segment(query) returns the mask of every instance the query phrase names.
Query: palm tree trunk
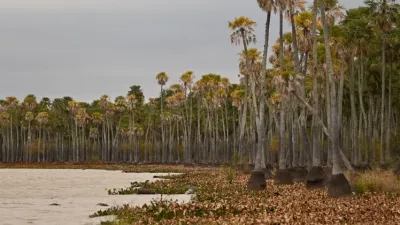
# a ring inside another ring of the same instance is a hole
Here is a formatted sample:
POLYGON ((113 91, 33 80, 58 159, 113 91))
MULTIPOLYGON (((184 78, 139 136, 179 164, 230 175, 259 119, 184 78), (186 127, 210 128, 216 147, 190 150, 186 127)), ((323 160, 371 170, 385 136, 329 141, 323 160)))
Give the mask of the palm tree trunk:
MULTIPOLYGON (((267 18, 265 28, 265 40, 263 56, 262 69, 262 73, 260 77, 260 83, 262 84, 260 88, 261 89, 259 109, 258 118, 256 116, 257 132, 258 139, 257 146, 256 161, 255 166, 255 170, 260 170, 266 167, 265 163, 264 150, 263 148, 265 140, 265 100, 266 102, 265 95, 265 78, 267 70, 267 62, 269 42, 269 33, 271 17, 271 12, 267 12, 267 18)), ((257 110, 257 108, 254 109, 257 110)))
MULTIPOLYGON (((318 74, 318 46, 316 30, 317 24, 318 5, 318 1, 314 0, 313 5, 313 22, 312 26, 313 56, 313 66, 312 71, 313 87, 312 91, 313 101, 313 108, 319 116, 319 103, 318 84, 317 80, 318 74)), ((319 131, 315 115, 313 115, 312 120, 312 138, 313 166, 317 167, 321 166, 321 154, 319 138, 319 131)))
POLYGON ((41 144, 41 135, 42 127, 40 124, 39 131, 38 145, 37 156, 37 162, 40 162, 40 158, 41 144))
POLYGON ((391 121, 392 117, 392 82, 393 62, 393 53, 392 51, 390 52, 392 57, 388 60, 390 60, 389 75, 389 80, 388 87, 389 91, 388 96, 388 104, 387 117, 386 122, 387 120, 386 131, 386 162, 390 162, 391 160, 391 142, 392 130, 391 132, 392 125, 391 121))
POLYGON ((284 109, 281 109, 280 112, 279 131, 279 144, 280 142, 279 149, 279 154, 280 152, 279 159, 279 170, 285 170, 286 168, 286 156, 284 138, 285 123, 284 120, 285 116, 284 109))
POLYGON ((381 61, 382 66, 381 79, 381 105, 380 126, 380 148, 381 146, 380 153, 381 151, 380 157, 380 161, 381 165, 385 165, 384 151, 385 153, 384 136, 384 129, 385 131, 384 125, 385 117, 384 119, 385 111, 385 83, 386 63, 386 36, 387 36, 386 32, 384 32, 382 38, 382 44, 381 48, 382 52, 381 61))
MULTIPOLYGON (((292 119, 292 138, 291 142, 292 142, 293 155, 292 166, 294 167, 298 167, 299 165, 299 157, 298 140, 298 133, 297 118, 293 118, 292 119)), ((295 117, 297 117, 297 110, 294 110, 294 113, 295 117)))
MULTIPOLYGON (((306 124, 305 111, 305 107, 303 106, 301 107, 300 118, 300 126, 301 148, 301 154, 303 154, 303 157, 300 157, 301 166, 303 166, 304 159, 304 155, 305 156, 309 154, 309 146, 310 146, 307 133, 306 124)), ((293 52, 296 75, 299 76, 303 76, 300 64, 299 58, 299 54, 297 42, 297 37, 294 16, 294 6, 292 0, 290 3, 290 15, 291 21, 293 21, 291 24, 292 31, 293 45, 293 52)), ((306 97, 305 96, 305 84, 303 80, 302 80, 299 87, 300 91, 299 91, 302 98, 306 97)))
POLYGON ((333 166, 332 175, 342 174, 343 172, 341 167, 340 158, 345 158, 345 156, 340 154, 341 153, 339 143, 338 121, 337 106, 336 85, 333 79, 333 68, 328 33, 329 33, 328 26, 327 22, 325 18, 325 0, 322 0, 320 5, 321 13, 321 18, 323 26, 324 34, 325 48, 327 67, 327 72, 329 80, 330 86, 331 111, 332 133, 331 132, 332 139, 331 144, 332 142, 333 158, 333 166))
POLYGON ((358 122, 355 105, 354 87, 355 83, 355 77, 354 79, 355 73, 355 64, 353 55, 352 55, 350 60, 351 64, 350 83, 350 92, 351 112, 351 134, 352 144, 351 148, 353 152, 354 157, 353 158, 353 163, 357 165, 358 165, 359 161, 357 154, 356 154, 358 150, 357 141, 356 131, 358 126, 358 122))
POLYGON ((151 116, 149 116, 147 128, 145 136, 145 154, 144 161, 147 162, 149 160, 148 155, 149 150, 148 145, 149 145, 148 140, 148 138, 150 127, 151 116))
POLYGON ((165 138, 164 123, 163 106, 163 85, 159 85, 161 86, 161 118, 161 144, 162 160, 163 164, 164 162, 165 164, 167 155, 166 157, 165 138))

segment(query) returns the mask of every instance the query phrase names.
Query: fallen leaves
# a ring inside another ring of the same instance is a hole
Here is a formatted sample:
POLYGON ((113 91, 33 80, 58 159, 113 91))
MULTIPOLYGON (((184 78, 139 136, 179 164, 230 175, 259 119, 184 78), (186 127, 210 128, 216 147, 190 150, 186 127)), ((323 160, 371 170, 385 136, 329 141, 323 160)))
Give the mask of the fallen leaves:
MULTIPOLYGON (((118 215, 119 222, 123 221, 127 224, 396 224, 400 219, 400 196, 381 193, 367 193, 353 197, 334 199, 327 196, 326 190, 307 190, 304 184, 298 183, 293 185, 277 186, 270 179, 267 183, 267 191, 251 192, 247 190, 246 185, 249 175, 237 172, 234 180, 228 179, 223 168, 191 168, 175 167, 175 170, 180 170, 185 174, 174 177, 167 177, 172 180, 157 181, 148 185, 162 194, 171 194, 180 193, 190 184, 198 187, 196 193, 196 200, 186 204, 180 204, 166 200, 153 202, 142 207, 132 207, 126 206, 111 209, 108 213, 118 215)), ((134 170, 138 171, 143 169, 135 168, 134 170)))
POLYGON ((388 190, 397 190, 398 186, 393 184, 383 185, 390 181, 392 175, 388 174, 362 174, 358 179, 362 179, 362 184, 368 184, 366 190, 371 189, 370 180, 380 185, 371 190, 383 191, 372 193, 367 191, 364 194, 346 198, 328 198, 326 190, 307 190, 304 184, 298 183, 293 185, 277 186, 269 179, 266 191, 250 192, 246 188, 249 175, 238 171, 233 175, 227 174, 227 170, 222 168, 200 168, 169 165, 124 165, 102 164, 61 164, 53 163, 33 164, 27 163, 25 164, 0 164, 1 168, 9 167, 39 168, 95 169, 120 170, 127 172, 183 173, 183 175, 160 177, 162 179, 151 183, 143 183, 133 182, 131 189, 114 190, 109 194, 134 194, 136 189, 144 186, 160 194, 182 194, 189 188, 195 188, 196 194, 195 201, 185 204, 181 204, 166 200, 158 201, 139 207, 133 207, 126 205, 109 209, 95 213, 91 217, 107 215, 117 215, 119 224, 255 224, 374 224, 397 224, 400 219, 400 195, 395 192, 382 192, 388 190))

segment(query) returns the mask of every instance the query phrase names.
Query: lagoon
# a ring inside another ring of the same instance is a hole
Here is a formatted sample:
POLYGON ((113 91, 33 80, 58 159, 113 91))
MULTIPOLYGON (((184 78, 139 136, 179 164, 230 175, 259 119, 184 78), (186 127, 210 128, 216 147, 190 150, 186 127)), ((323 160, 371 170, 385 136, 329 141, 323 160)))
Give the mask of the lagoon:
MULTIPOLYGON (((99 210, 107 209, 107 207, 97 205, 102 202, 110 207, 123 204, 138 205, 149 203, 154 199, 160 199, 162 195, 108 195, 107 190, 115 188, 126 188, 130 186, 130 182, 143 182, 147 180, 152 181, 157 180, 153 176, 168 175, 161 173, 124 173, 120 171, 96 170, 62 169, 0 169, 0 225, 23 225, 27 224, 48 225, 93 225, 98 224, 102 221, 113 219, 113 217, 89 218, 89 215, 94 213, 99 210)), ((162 198, 177 200, 180 202, 186 202, 190 201, 191 195, 163 195, 162 198)))

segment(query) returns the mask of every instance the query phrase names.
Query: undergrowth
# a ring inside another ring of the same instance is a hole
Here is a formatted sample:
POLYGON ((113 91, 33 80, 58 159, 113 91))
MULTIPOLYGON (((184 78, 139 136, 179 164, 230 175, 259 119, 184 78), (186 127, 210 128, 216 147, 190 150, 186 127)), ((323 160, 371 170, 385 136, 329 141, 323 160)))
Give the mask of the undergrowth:
POLYGON ((374 193, 378 192, 383 193, 393 193, 400 194, 400 181, 399 177, 390 171, 375 170, 359 174, 355 177, 353 181, 353 185, 357 193, 362 194, 369 192, 374 193))

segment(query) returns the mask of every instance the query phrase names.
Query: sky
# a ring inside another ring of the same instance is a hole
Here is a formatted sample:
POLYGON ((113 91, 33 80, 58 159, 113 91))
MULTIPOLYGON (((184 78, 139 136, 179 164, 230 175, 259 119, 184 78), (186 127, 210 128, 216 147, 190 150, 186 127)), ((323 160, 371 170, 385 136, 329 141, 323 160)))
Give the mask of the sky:
MULTIPOLYGON (((238 68, 238 54, 242 47, 230 44, 230 31, 227 26, 228 22, 239 16, 246 16, 257 22, 256 32, 259 42, 254 46, 262 49, 266 14, 259 9, 256 0, 204 0, 200 1, 182 0, 0 0, 0 98, 15 96, 21 100, 28 94, 34 94, 39 98, 46 97, 53 98, 70 96, 77 100, 90 102, 105 94, 113 98, 126 95, 131 85, 140 85, 146 97, 157 97, 160 89, 155 78, 159 72, 166 72, 170 78, 167 85, 178 83, 180 75, 189 70, 193 70, 197 79, 203 74, 214 73, 227 77, 233 82, 237 82, 238 68)), ((278 35, 279 22, 277 16, 273 16, 271 23, 271 35, 270 42, 275 42, 278 35)), ((346 8, 356 7, 362 4, 363 0, 340 0, 346 8)))

